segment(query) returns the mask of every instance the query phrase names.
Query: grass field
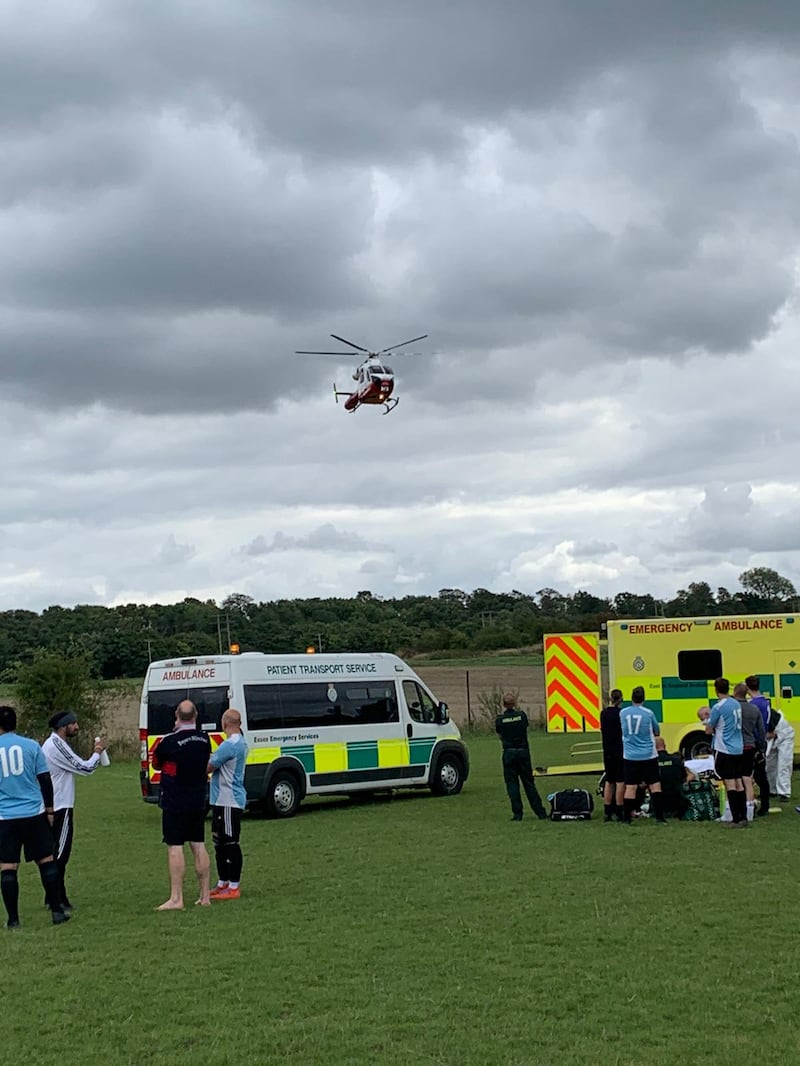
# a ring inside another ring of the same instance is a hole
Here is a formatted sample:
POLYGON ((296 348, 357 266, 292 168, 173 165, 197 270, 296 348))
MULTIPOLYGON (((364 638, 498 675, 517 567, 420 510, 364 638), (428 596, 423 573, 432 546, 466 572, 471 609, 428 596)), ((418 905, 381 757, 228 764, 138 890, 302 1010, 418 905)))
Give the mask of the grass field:
MULTIPOLYGON (((3 1061, 31 1064, 210 1064, 516 1064, 618 1066, 789 1064, 800 1056, 797 963, 798 816, 791 807, 743 832, 726 832, 715 824, 605 825, 599 816, 585 824, 510 823, 495 738, 471 739, 472 774, 461 796, 441 799, 418 792, 359 805, 339 800, 310 803, 285 824, 248 817, 243 828, 245 863, 242 900, 167 914, 152 911, 169 893, 157 810, 140 802, 136 764, 116 764, 78 783, 76 843, 69 874, 76 917, 64 928, 51 927, 32 868, 21 870, 21 933, 3 933, 3 1061)), ((561 762, 565 739, 533 736, 535 763, 561 762)), ((543 791, 565 786, 567 779, 539 779, 543 791)), ((187 901, 195 899, 187 873, 187 901)))
POLYGON ((460 656, 456 652, 452 653, 422 654, 411 657, 406 661, 414 668, 427 666, 456 667, 466 669, 484 667, 504 667, 508 666, 523 667, 541 667, 544 663, 542 651, 521 651, 496 652, 483 654, 471 653, 460 656))

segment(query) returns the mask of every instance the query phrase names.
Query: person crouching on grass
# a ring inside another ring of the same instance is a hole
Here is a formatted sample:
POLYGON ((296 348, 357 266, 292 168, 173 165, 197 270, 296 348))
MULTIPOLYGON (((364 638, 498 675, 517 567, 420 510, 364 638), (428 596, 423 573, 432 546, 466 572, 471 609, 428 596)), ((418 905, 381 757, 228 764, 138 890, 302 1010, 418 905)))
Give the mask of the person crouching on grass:
POLYGON ((242 733, 240 712, 232 707, 223 713, 221 724, 226 738, 209 759, 208 770, 211 774, 210 797, 212 808, 212 835, 219 881, 209 895, 212 900, 238 899, 240 895, 240 881, 243 862, 240 840, 241 817, 246 804, 244 773, 248 747, 242 733))
POLYGON ((666 824, 657 750, 655 738, 660 735, 658 722, 652 710, 644 705, 645 692, 641 685, 632 690, 631 704, 620 711, 623 747, 623 768, 625 785, 624 800, 624 824, 630 825, 636 805, 637 786, 646 784, 650 791, 652 807, 657 824, 666 824))
POLYGON ((153 751, 152 766, 161 772, 159 799, 162 816, 163 841, 167 846, 171 890, 169 899, 156 909, 161 911, 184 910, 183 883, 185 868, 184 844, 189 843, 193 856, 200 892, 196 905, 210 906, 209 883, 209 858, 204 842, 205 820, 207 801, 207 768, 211 753, 210 738, 197 725, 197 709, 191 701, 185 699, 177 706, 174 731, 161 739, 153 751))

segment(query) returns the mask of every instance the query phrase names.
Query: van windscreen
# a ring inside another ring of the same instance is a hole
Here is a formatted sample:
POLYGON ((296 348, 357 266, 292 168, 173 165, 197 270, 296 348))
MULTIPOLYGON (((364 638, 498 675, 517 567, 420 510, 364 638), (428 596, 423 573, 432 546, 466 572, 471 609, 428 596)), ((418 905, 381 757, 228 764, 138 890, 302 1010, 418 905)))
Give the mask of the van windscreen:
POLYGON ((214 723, 215 728, 219 728, 222 714, 229 706, 227 686, 217 687, 188 687, 184 689, 173 688, 162 690, 152 690, 148 692, 148 734, 152 736, 166 734, 173 730, 175 723, 175 711, 178 704, 185 699, 190 699, 197 707, 199 725, 214 723))

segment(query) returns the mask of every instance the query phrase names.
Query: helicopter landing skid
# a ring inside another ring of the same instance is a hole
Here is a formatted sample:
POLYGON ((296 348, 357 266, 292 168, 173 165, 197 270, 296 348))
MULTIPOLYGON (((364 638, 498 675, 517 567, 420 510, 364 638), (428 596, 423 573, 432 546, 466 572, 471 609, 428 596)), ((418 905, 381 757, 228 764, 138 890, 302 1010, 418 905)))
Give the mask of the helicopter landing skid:
POLYGON ((389 414, 390 412, 394 410, 399 402, 399 398, 391 398, 383 402, 385 409, 383 413, 385 415, 389 414))

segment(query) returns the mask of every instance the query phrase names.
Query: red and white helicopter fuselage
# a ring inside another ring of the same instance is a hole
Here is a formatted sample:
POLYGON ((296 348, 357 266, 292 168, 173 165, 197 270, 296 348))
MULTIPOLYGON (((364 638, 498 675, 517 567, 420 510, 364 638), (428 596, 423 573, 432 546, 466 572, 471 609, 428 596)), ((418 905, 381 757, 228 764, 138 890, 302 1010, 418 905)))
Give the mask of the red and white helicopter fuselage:
POLYGON ((355 392, 333 389, 337 400, 342 395, 346 397, 344 404, 346 410, 353 412, 362 404, 373 405, 384 405, 386 409, 385 413, 389 413, 399 402, 397 398, 392 397, 394 386, 394 374, 391 368, 376 358, 369 358, 352 375, 357 384, 355 392))
MULTIPOLYGON (((367 356, 352 375, 357 384, 354 391, 337 389, 334 382, 334 393, 337 403, 340 396, 345 396, 344 406, 347 411, 353 412, 363 405, 375 406, 379 405, 384 407, 384 414, 387 414, 397 406, 398 398, 392 395, 395 384, 394 371, 383 360, 383 356, 390 352, 407 355, 413 353, 397 351, 419 340, 425 339, 428 335, 422 335, 377 351, 371 351, 338 335, 330 334, 334 339, 367 356)), ((345 352, 312 350, 298 350, 295 354, 343 357, 350 353, 345 352)))

